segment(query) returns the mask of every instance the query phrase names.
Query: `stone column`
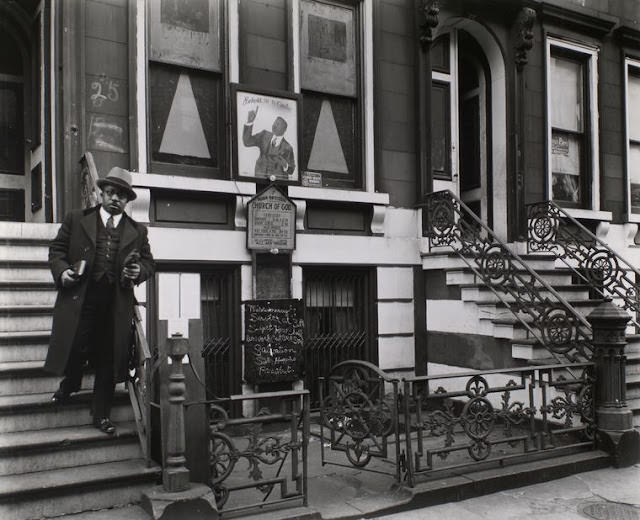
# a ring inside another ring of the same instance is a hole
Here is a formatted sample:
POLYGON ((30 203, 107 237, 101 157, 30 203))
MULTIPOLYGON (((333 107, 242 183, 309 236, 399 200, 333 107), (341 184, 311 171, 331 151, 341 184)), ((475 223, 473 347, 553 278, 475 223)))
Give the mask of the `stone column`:
POLYGON ((625 330, 630 317, 627 313, 612 303, 612 299, 608 298, 586 317, 593 329, 594 356, 593 360, 596 366, 596 411, 597 439, 600 447, 611 454, 616 467, 630 466, 640 460, 640 433, 633 428, 633 415, 626 402, 626 377, 625 370, 626 358, 624 350, 627 343, 625 330))

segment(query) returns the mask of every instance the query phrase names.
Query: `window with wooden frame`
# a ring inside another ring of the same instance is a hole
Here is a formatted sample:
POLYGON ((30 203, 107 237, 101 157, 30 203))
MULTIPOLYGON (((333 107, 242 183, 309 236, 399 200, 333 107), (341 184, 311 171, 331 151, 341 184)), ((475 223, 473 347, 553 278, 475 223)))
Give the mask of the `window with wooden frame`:
POLYGON ((150 170, 154 173, 166 173, 190 176, 220 178, 224 176, 225 142, 224 79, 224 1, 218 0, 150 0, 148 4, 149 36, 150 45, 148 71, 149 157, 150 170))
POLYGON ((431 105, 432 109, 431 120, 431 138, 432 170, 434 179, 452 180, 452 135, 453 129, 451 124, 453 108, 451 102, 451 91, 454 80, 451 70, 450 34, 445 34, 437 38, 431 47, 432 79, 431 105))
POLYGON ((333 2, 314 0, 301 0, 300 5, 300 81, 302 97, 303 117, 301 177, 303 185, 348 188, 360 188, 364 185, 362 160, 363 118, 361 68, 362 64, 361 23, 361 2, 333 2))
POLYGON ((597 126, 597 90, 596 85, 597 49, 549 39, 547 49, 547 82, 548 162, 550 197, 556 202, 567 208, 579 208, 591 210, 599 210, 599 196, 597 126))
POLYGON ((635 221, 640 221, 640 60, 627 58, 625 70, 626 76, 626 122, 627 144, 627 170, 628 192, 628 202, 629 214, 636 217, 631 219, 635 221))

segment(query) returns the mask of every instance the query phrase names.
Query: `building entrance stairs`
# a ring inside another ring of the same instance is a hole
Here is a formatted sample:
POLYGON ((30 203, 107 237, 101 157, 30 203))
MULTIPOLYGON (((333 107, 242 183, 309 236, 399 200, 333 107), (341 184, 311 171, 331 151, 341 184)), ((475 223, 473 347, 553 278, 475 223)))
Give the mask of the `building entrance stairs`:
POLYGON ((47 264, 48 244, 58 230, 58 224, 34 224, 0 223, 0 517, 4 520, 21 520, 46 517, 125 505, 139 501, 142 493, 154 485, 159 475, 159 467, 148 467, 140 447, 129 397, 123 385, 117 388, 112 418, 118 427, 117 434, 111 437, 94 428, 89 410, 93 375, 85 375, 81 392, 72 396, 70 402, 62 406, 51 403, 51 397, 61 379, 43 371, 43 366, 46 355, 56 291, 47 264))

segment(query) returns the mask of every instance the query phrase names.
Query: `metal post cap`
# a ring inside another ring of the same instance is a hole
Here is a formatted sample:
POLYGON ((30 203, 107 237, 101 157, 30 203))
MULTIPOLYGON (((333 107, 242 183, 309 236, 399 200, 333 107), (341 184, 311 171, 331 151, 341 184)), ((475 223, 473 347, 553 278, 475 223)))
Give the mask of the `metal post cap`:
POLYGON ((603 302, 590 313, 586 318, 593 326, 605 323, 616 324, 620 326, 625 326, 627 322, 632 318, 628 313, 612 302, 612 298, 606 297, 603 302))

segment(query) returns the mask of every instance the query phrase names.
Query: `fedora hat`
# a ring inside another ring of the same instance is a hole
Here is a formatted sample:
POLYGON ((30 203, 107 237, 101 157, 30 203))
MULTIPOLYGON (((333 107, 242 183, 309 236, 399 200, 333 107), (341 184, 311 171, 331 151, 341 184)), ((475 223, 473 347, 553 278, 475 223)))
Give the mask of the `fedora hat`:
POLYGON ((96 181, 97 186, 102 190, 105 186, 110 185, 123 190, 127 193, 127 197, 129 201, 135 200, 137 196, 131 185, 131 176, 130 172, 117 166, 112 168, 106 177, 96 181))

